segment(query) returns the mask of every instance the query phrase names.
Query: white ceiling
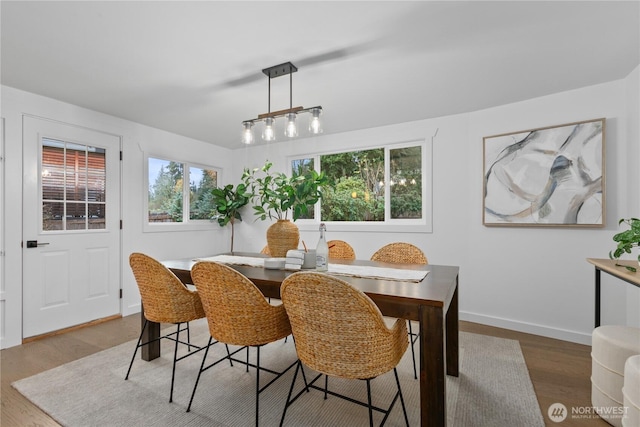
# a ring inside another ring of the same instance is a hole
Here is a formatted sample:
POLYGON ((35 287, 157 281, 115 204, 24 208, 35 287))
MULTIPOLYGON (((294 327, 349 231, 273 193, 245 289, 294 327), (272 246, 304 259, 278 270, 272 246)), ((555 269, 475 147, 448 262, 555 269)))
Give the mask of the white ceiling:
MULTIPOLYGON (((293 76, 293 106, 323 106, 325 134, 467 112, 623 78, 640 63, 640 1, 581 1, 488 2, 428 1, 342 1, 254 2, 236 1, 40 2, 3 0, 0 4, 1 24, 1 84, 43 95, 133 121, 230 148, 240 148, 241 122, 267 112, 267 78, 260 70, 290 60, 300 69, 293 76)), ((272 79, 271 111, 289 107, 289 78, 272 79)))

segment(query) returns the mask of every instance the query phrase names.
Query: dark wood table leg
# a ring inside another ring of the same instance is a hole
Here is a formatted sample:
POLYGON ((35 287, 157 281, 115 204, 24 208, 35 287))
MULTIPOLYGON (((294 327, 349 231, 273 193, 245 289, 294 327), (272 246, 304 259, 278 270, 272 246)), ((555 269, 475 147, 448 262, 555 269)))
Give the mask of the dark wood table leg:
POLYGON ((420 406, 421 426, 446 426, 446 403, 445 350, 445 321, 442 307, 428 306, 419 306, 420 334, 419 344, 420 352, 420 406))
POLYGON ((599 327, 601 323, 601 271, 596 266, 595 271, 595 327, 599 327))
MULTIPOLYGON (((160 337, 160 324, 158 323, 149 321, 142 337, 142 343, 151 341, 156 339, 156 341, 141 347, 141 356, 142 360, 149 361, 160 357, 160 340, 157 339, 160 337)), ((141 329, 144 325, 145 319, 144 313, 144 309, 141 304, 141 310, 140 314, 141 320, 141 329)))
POLYGON ((446 315, 446 367, 446 374, 457 377, 459 374, 459 334, 458 301, 458 296, 457 277, 456 280, 456 287, 446 315))

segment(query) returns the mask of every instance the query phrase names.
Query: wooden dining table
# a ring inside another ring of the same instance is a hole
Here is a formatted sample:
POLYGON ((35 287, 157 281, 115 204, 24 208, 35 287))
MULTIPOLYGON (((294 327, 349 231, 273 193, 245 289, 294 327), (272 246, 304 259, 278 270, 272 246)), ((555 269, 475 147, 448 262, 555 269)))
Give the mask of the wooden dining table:
MULTIPOLYGON (((331 263, 403 269, 415 269, 424 270, 429 273, 418 283, 413 282, 364 277, 338 276, 370 297, 385 316, 418 321, 420 326, 419 349, 420 416, 422 426, 446 426, 447 420, 446 397, 446 375, 459 376, 458 321, 458 284, 459 266, 393 264, 360 260, 351 261, 343 260, 331 260, 331 263)), ((279 298, 281 282, 294 271, 230 264, 230 266, 250 279, 262 292, 266 297, 279 298)), ((161 262, 167 267, 185 284, 192 284, 190 273, 196 259, 182 259, 166 260, 161 262)), ((142 359, 151 360, 160 356, 160 340, 143 348, 142 359)), ((145 342, 160 336, 160 324, 151 324, 146 330, 145 342)), ((234 255, 246 257, 268 257, 260 254, 235 252, 234 255)), ((141 320, 144 321, 144 314, 141 310, 141 320)))

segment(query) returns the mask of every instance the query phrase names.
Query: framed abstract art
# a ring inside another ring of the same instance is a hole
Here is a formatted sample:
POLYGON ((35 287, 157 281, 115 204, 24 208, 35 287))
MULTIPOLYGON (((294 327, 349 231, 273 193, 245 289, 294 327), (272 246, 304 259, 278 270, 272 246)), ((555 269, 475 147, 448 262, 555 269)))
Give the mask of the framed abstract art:
POLYGON ((599 227, 605 226, 605 118, 492 136, 483 138, 483 225, 488 226, 599 227))

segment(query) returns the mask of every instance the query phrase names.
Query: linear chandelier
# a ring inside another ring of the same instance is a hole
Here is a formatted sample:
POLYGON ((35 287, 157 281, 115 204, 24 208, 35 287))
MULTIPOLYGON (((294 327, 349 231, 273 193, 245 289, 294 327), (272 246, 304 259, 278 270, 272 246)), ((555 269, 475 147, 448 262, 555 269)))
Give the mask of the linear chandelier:
POLYGON ((322 107, 318 106, 307 108, 301 106, 295 107, 292 106, 292 74, 298 71, 297 67, 290 62, 277 65, 261 70, 268 78, 268 112, 260 115, 254 119, 246 120, 242 122, 243 129, 242 138, 242 142, 246 144, 250 144, 254 142, 253 126, 258 122, 264 122, 264 128, 262 132, 262 139, 266 141, 273 141, 276 139, 275 130, 275 122, 276 118, 285 117, 285 129, 284 133, 286 137, 291 138, 296 137, 298 133, 296 121, 298 113, 310 113, 309 126, 309 133, 316 134, 322 133, 322 128, 320 118, 322 111, 322 107), (271 79, 286 75, 290 75, 290 105, 288 109, 271 112, 271 79))

